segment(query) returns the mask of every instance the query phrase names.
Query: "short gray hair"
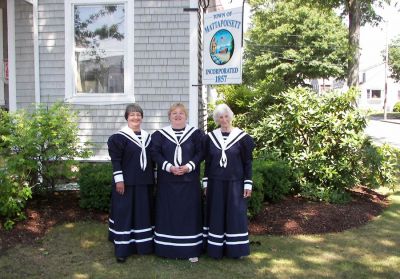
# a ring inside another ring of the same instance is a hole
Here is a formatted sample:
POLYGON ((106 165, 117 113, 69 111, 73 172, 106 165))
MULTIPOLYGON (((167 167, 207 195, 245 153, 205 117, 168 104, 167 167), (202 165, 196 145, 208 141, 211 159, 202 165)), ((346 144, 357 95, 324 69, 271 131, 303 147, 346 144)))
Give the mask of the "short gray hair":
POLYGON ((141 115, 143 119, 143 115, 144 116, 142 108, 137 104, 135 103, 133 103, 128 105, 127 106, 125 110, 125 119, 127 120, 130 113, 133 112, 139 112, 141 115))
POLYGON ((228 105, 224 104, 218 104, 214 110, 213 114, 213 118, 216 124, 218 125, 218 119, 222 114, 227 113, 230 120, 231 121, 232 121, 234 117, 234 113, 232 111, 229 107, 228 105))

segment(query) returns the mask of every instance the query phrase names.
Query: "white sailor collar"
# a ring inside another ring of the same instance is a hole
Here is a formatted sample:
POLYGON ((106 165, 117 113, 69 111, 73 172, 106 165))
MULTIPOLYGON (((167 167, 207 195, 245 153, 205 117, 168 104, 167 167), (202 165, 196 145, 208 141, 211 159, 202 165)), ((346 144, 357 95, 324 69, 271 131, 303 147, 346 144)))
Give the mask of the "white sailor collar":
POLYGON ((192 126, 188 125, 186 125, 183 131, 182 135, 179 140, 177 138, 175 132, 172 127, 172 126, 169 125, 159 130, 167 139, 178 145, 180 145, 183 143, 195 132, 196 128, 192 126))
POLYGON ((144 130, 141 130, 141 141, 138 137, 128 126, 125 126, 117 133, 124 136, 132 142, 141 148, 140 160, 140 164, 142 171, 146 171, 145 170, 147 166, 147 157, 145 148, 149 145, 151 140, 151 136, 144 130))
POLYGON ((175 133, 175 132, 171 126, 164 127, 163 129, 159 130, 161 134, 163 134, 167 139, 176 144, 175 150, 174 153, 174 165, 179 167, 182 163, 183 153, 181 146, 195 131, 197 129, 189 125, 186 125, 181 137, 178 139, 175 133))
POLYGON ((225 151, 229 149, 231 147, 242 138, 246 135, 246 133, 240 129, 235 127, 235 129, 234 127, 225 141, 223 137, 221 129, 219 128, 215 130, 208 134, 208 135, 213 143, 217 148, 221 150, 221 153, 220 166, 226 168, 227 166, 228 160, 225 151))
POLYGON ((141 130, 141 141, 138 137, 133 131, 132 129, 127 126, 126 126, 117 132, 120 134, 124 136, 134 143, 140 147, 142 147, 142 144, 145 148, 146 147, 150 144, 151 137, 150 134, 146 131, 142 129, 141 130))

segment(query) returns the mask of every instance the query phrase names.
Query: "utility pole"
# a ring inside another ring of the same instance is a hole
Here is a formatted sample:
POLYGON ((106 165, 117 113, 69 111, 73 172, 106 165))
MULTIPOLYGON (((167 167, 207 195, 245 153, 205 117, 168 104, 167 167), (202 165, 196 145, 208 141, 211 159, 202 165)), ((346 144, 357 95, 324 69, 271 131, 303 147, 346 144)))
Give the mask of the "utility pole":
POLYGON ((384 76, 385 83, 384 92, 384 103, 383 107, 384 113, 384 120, 387 120, 387 77, 388 59, 388 20, 385 21, 386 26, 385 37, 385 62, 384 67, 385 65, 384 72, 384 76))

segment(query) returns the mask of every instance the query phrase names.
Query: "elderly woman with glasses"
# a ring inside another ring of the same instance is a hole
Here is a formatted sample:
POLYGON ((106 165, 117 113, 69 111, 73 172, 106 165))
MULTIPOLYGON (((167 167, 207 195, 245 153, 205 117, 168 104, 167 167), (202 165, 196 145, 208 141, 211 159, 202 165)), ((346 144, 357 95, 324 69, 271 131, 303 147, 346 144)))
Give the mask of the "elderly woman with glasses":
POLYGON ((209 133, 204 140, 205 164, 205 172, 203 180, 203 185, 207 206, 206 210, 205 233, 207 237, 207 252, 209 256, 218 259, 224 256, 231 258, 240 258, 250 254, 248 233, 247 210, 247 199, 251 196, 252 190, 252 152, 254 148, 254 143, 252 137, 237 127, 232 126, 232 122, 234 115, 230 108, 225 104, 220 104, 215 109, 213 116, 214 120, 219 128, 209 133))

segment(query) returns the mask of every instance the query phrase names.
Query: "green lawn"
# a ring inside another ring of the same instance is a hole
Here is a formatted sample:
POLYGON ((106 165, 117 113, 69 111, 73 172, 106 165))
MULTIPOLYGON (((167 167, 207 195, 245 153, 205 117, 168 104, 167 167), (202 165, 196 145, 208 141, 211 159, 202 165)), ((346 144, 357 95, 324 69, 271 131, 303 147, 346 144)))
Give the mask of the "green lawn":
POLYGON ((287 237, 267 236, 252 236, 251 241, 259 241, 262 245, 252 245, 251 256, 243 260, 233 260, 225 259, 217 261, 203 256, 198 264, 192 264, 187 261, 162 259, 154 256, 136 256, 129 258, 125 264, 117 264, 113 256, 113 247, 107 240, 107 226, 99 223, 71 223, 62 225, 55 228, 35 246, 18 246, 9 250, 5 254, 0 256, 0 278, 116 278, 120 279, 127 278, 358 278, 400 278, 400 190, 391 196, 391 205, 382 215, 363 227, 340 233, 331 234, 287 237))

